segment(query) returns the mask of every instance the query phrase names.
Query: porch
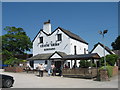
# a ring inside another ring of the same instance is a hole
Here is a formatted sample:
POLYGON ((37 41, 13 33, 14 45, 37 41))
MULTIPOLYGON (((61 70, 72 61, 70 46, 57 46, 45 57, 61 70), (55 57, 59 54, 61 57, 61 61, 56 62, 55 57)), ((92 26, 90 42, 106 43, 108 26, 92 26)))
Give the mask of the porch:
POLYGON ((56 52, 52 54, 44 54, 44 55, 42 54, 35 56, 29 59, 30 60, 41 60, 39 61, 44 60, 44 61, 46 60, 48 61, 47 66, 47 68, 50 68, 50 65, 53 64, 55 65, 57 72, 57 74, 58 72, 60 76, 61 75, 65 77, 78 77, 91 78, 96 77, 98 73, 98 68, 99 62, 98 65, 95 66, 97 67, 93 67, 92 64, 94 60, 98 60, 99 61, 100 57, 97 53, 87 54, 72 55, 68 55, 62 52, 63 53, 59 52, 56 52), (79 60, 84 61, 89 60, 91 66, 87 68, 80 67, 76 67, 76 61, 79 60), (65 68, 64 66, 67 60, 71 60, 71 62, 73 61, 75 62, 71 65, 72 67, 65 68))
POLYGON ((87 54, 73 55, 68 55, 62 58, 64 60, 74 60, 75 61, 74 66, 73 68, 63 68, 62 71, 62 75, 65 77, 76 77, 89 78, 93 78, 97 76, 98 74, 98 65, 100 65, 100 61, 99 63, 96 63, 96 67, 93 67, 92 64, 94 61, 95 60, 99 60, 100 58, 100 57, 97 53, 93 53, 91 54, 87 54), (85 68, 81 67, 74 67, 76 66, 75 63, 76 65, 76 60, 89 60, 90 62, 90 67, 85 68))

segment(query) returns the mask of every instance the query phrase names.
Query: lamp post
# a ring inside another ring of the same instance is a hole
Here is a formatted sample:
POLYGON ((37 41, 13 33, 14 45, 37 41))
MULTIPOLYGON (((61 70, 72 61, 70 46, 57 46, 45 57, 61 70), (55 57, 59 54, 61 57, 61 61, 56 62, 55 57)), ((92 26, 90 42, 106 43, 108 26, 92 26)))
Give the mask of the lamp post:
POLYGON ((99 34, 102 35, 103 39, 103 43, 104 51, 103 49, 104 57, 104 66, 106 70, 106 62, 105 51, 105 47, 104 43, 105 45, 104 40, 104 34, 105 34, 109 31, 107 30, 102 30, 104 31, 99 31, 99 34))

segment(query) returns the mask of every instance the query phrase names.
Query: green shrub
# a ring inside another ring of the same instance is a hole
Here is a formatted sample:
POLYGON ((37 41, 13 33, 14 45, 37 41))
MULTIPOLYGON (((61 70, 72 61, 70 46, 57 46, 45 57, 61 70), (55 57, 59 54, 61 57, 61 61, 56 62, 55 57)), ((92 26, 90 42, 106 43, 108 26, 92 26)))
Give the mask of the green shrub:
POLYGON ((9 59, 4 61, 4 64, 10 65, 19 64, 20 61, 21 60, 13 57, 9 59))
POLYGON ((87 69, 89 67, 91 67, 91 61, 86 61, 86 65, 87 69))
POLYGON ((82 60, 78 63, 80 63, 80 67, 87 68, 91 66, 91 62, 86 60, 82 60))
POLYGON ((85 67, 85 62, 86 61, 82 60, 78 63, 80 63, 80 67, 85 67))
POLYGON ((10 65, 14 62, 15 58, 11 58, 9 59, 4 61, 4 64, 10 65))
POLYGON ((96 64, 92 64, 92 67, 96 67, 96 64))
MULTIPOLYGON (((111 55, 107 55, 105 56, 106 60, 106 65, 114 66, 117 61, 118 57, 118 56, 113 54, 111 55)), ((104 57, 102 57, 100 61, 101 62, 101 66, 104 66, 104 57)))
MULTIPOLYGON (((112 77, 113 70, 113 66, 107 66, 106 65, 106 69, 108 73, 108 77, 112 77)), ((99 69, 101 70, 105 69, 105 67, 103 66, 99 69)))
POLYGON ((115 64, 116 61, 117 63, 118 56, 113 54, 114 55, 107 55, 106 58, 106 63, 107 61, 109 65, 114 66, 115 64))

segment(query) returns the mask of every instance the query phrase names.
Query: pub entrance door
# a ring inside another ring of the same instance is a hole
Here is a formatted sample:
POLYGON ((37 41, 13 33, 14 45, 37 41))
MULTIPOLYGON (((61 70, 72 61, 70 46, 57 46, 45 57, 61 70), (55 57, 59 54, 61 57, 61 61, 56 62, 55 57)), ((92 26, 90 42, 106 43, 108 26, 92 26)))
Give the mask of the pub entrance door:
POLYGON ((61 61, 55 61, 56 73, 59 73, 60 76, 61 73, 61 63, 62 65, 61 61))

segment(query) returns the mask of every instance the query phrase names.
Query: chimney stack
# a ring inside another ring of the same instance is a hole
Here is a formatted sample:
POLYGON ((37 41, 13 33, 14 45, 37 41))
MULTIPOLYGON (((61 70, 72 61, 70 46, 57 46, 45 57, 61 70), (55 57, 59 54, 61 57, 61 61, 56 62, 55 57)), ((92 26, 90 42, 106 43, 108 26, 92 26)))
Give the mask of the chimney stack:
POLYGON ((44 22, 43 29, 43 31, 47 33, 47 34, 51 34, 51 27, 50 20, 46 21, 48 22, 44 22))

